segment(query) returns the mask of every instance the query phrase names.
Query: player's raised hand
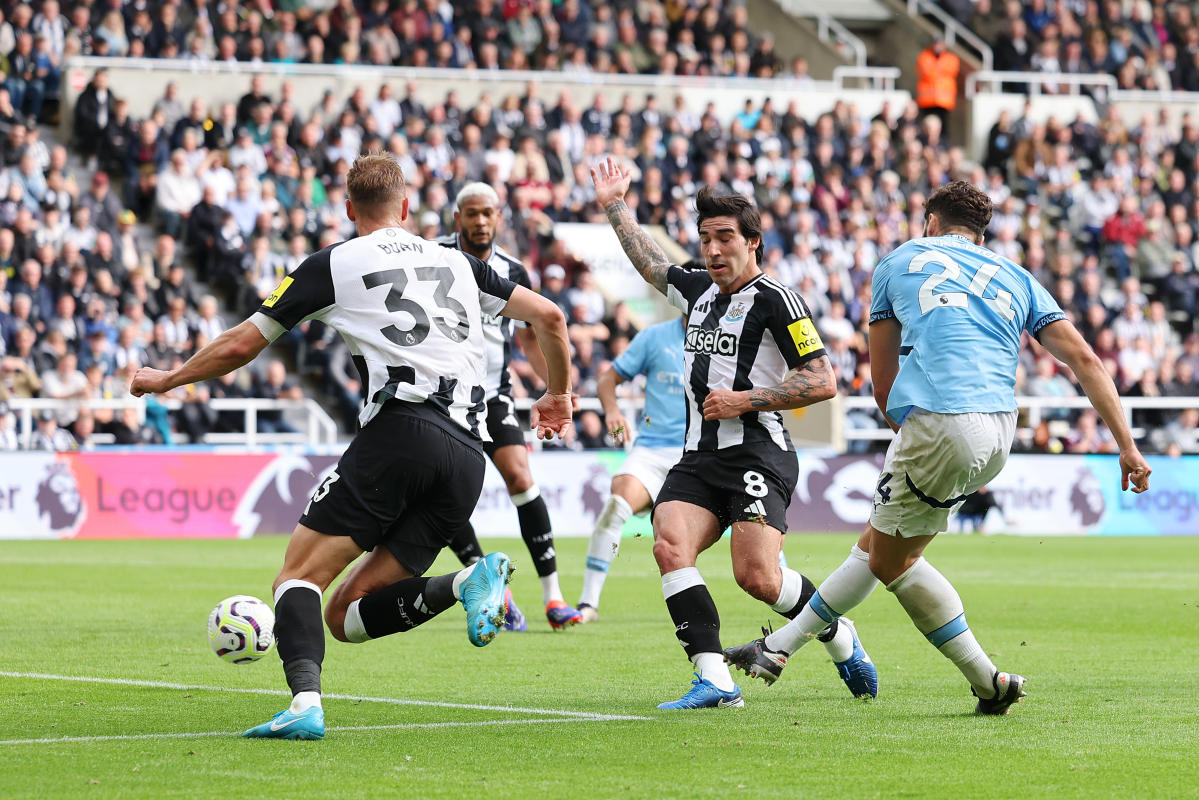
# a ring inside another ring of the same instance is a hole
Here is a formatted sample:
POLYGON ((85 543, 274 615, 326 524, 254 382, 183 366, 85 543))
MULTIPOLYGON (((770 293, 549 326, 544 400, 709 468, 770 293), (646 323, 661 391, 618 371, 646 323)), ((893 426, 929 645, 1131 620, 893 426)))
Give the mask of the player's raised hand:
POLYGON ((161 393, 171 389, 168 382, 169 372, 141 366, 135 374, 130 385, 130 393, 137 398, 147 394, 161 393))
POLYGON ((1149 489, 1149 480, 1152 470, 1138 449, 1134 447, 1129 450, 1120 453, 1120 463, 1122 475, 1122 489, 1126 491, 1130 488, 1130 483, 1134 493, 1141 493, 1149 489))
POLYGON ((555 394, 547 393, 534 403, 531 409, 531 425, 539 439, 551 440, 556 435, 561 439, 565 438, 571 427, 573 416, 572 394, 555 394))
POLYGON ((703 404, 704 420, 710 420, 731 419, 739 416, 751 410, 748 392, 724 390, 713 390, 708 395, 703 404))
POLYGON ((609 157, 590 169, 596 192, 596 198, 601 207, 617 200, 623 200, 630 186, 632 175, 631 171, 618 164, 615 159, 609 157))

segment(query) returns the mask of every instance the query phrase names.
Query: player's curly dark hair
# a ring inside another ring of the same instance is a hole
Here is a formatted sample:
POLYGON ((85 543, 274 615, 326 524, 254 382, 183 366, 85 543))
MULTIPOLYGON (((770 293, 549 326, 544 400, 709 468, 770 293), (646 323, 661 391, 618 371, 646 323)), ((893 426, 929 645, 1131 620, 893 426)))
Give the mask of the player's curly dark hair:
POLYGON ((762 242, 762 227, 761 218, 758 210, 751 200, 739 194, 727 195, 717 195, 710 185, 699 190, 696 200, 696 208, 698 215, 697 226, 702 225, 705 220, 712 217, 729 216, 736 218, 741 235, 748 240, 754 238, 759 239, 755 253, 758 265, 762 265, 764 258, 764 248, 762 242))
POLYGON ((942 231, 957 227, 965 228, 973 233, 976 239, 982 237, 992 217, 993 207, 989 197, 966 181, 958 180, 944 185, 937 189, 930 195, 925 204, 925 215, 935 214, 940 222, 942 231))

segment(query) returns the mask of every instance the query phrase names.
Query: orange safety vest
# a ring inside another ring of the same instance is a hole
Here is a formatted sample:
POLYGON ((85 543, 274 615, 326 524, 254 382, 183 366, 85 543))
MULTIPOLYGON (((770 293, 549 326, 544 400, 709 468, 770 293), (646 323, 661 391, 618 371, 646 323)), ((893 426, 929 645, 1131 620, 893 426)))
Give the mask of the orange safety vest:
POLYGON ((921 52, 918 57, 916 66, 917 80, 916 102, 920 108, 942 108, 952 112, 956 106, 958 89, 957 80, 960 69, 960 59, 953 53, 947 50, 938 56, 930 47, 921 52))

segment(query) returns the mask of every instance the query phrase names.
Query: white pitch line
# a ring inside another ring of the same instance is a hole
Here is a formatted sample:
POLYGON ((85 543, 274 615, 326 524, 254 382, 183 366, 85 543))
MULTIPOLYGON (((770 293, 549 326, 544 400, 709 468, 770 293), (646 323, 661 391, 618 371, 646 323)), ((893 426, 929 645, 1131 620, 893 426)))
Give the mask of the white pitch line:
MULTIPOLYGON (((610 721, 600 717, 575 717, 570 717, 423 723, 405 723, 359 726, 335 726, 327 728, 327 732, 345 732, 431 728, 472 727, 558 723, 597 722, 610 721)), ((206 731, 201 732, 152 733, 144 734, 81 736, 68 736, 52 738, 39 738, 0 740, 0 745, 54 744, 69 743, 89 743, 115 741, 217 737, 240 737, 240 731, 206 731)))
MULTIPOLYGON (((614 715, 575 711, 479 704, 457 703, 396 698, 386 698, 341 694, 322 694, 323 698, 329 700, 343 700, 409 706, 422 706, 484 711, 492 711, 578 718, 593 721, 646 721, 653 718, 633 715, 614 715)), ((24 672, 0 671, 0 677, 77 682, 194 691, 206 691, 290 697, 286 690, 196 685, 144 680, 62 675, 24 672)))

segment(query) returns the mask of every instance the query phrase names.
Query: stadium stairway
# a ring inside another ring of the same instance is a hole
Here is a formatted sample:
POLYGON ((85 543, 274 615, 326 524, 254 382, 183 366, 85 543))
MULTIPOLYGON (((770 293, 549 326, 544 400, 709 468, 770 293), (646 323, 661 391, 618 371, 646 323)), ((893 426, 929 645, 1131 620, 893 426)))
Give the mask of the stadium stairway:
MULTIPOLYGON (((834 18, 865 43, 869 64, 873 66, 898 66, 902 73, 896 85, 915 95, 916 86, 915 65, 919 53, 931 43, 934 35, 943 29, 935 19, 909 14, 905 0, 840 0, 835 6, 834 18)), ((809 19, 830 13, 830 4, 819 0, 749 0, 750 15, 756 30, 782 30, 779 16, 785 16, 800 24, 811 24, 809 19)), ((949 139, 954 144, 963 146, 967 143, 970 120, 969 100, 959 94, 959 103, 950 120, 949 139)), ((959 77, 959 88, 963 85, 967 75, 983 68, 979 55, 959 42, 949 46, 961 59, 962 71, 959 77)), ((816 73, 814 60, 809 57, 814 77, 825 77, 816 73)), ((783 54, 783 36, 779 36, 778 50, 783 54)))
MULTIPOLYGON (((775 51, 784 64, 783 74, 788 74, 790 62, 798 56, 806 57, 809 67, 809 73, 814 79, 826 80, 831 78, 835 67, 853 64, 852 54, 842 54, 832 42, 822 41, 814 19, 828 13, 826 8, 820 8, 811 14, 791 12, 788 8, 789 0, 746 0, 750 30, 761 32, 770 31, 774 38, 775 51)), ((809 3, 814 6, 823 5, 819 3, 809 3)))

